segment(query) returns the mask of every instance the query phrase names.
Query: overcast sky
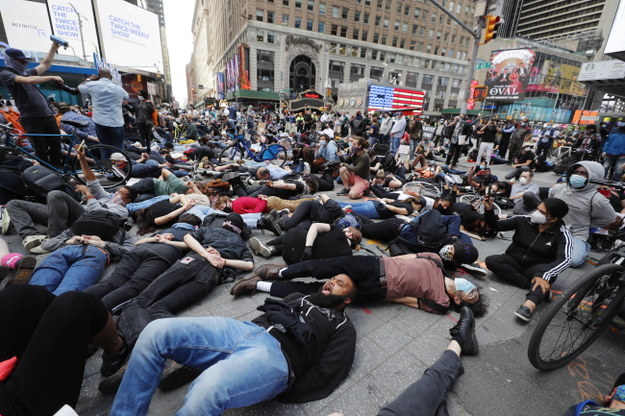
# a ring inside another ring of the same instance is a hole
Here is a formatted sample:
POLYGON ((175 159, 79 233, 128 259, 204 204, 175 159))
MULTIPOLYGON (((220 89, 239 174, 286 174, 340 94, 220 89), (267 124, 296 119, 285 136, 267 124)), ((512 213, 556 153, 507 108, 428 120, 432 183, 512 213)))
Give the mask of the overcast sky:
POLYGON ((164 0, 164 12, 172 82, 173 94, 181 106, 185 104, 187 96, 186 87, 185 65, 189 63, 193 47, 192 32, 192 22, 195 0, 164 0))

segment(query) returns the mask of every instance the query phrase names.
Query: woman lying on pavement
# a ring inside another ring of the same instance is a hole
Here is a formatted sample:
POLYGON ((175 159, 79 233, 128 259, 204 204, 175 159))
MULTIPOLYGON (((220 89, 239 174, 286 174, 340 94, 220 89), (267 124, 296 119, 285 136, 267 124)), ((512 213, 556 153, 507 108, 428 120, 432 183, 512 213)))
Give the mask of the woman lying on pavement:
MULTIPOLYGON (((457 309, 466 304, 471 308, 476 316, 483 316, 486 308, 483 296, 472 282, 464 278, 448 278, 440 256, 433 253, 422 253, 391 257, 359 256, 303 261, 289 266, 270 264, 261 266, 252 277, 243 279, 233 286, 230 293, 234 296, 254 294, 257 290, 268 292, 273 296, 282 297, 294 292, 313 293, 318 290, 327 291, 337 283, 335 276, 342 274, 348 275, 356 283, 358 300, 381 300, 403 304, 430 312, 444 314, 451 308, 457 309), (310 283, 285 281, 299 277, 312 277, 316 279, 331 279, 326 282, 314 282, 310 283)), ((474 262, 477 258, 477 250, 471 246, 457 243, 445 249, 444 256, 460 264, 474 262)))
POLYGON ((421 196, 417 198, 410 198, 399 201, 389 199, 381 198, 377 200, 370 200, 362 202, 356 202, 350 203, 342 201, 337 201, 338 205, 345 209, 351 208, 351 213, 370 219, 387 219, 399 215, 410 216, 418 214, 421 209, 425 206, 426 202, 421 196))

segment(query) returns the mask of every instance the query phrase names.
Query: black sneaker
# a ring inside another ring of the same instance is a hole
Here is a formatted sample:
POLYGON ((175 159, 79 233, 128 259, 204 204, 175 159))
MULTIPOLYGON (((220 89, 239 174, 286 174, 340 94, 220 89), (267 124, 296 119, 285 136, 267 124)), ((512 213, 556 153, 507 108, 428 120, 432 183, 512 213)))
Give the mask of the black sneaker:
POLYGON ((108 352, 103 352, 102 357, 102 363, 100 371, 103 377, 107 377, 111 376, 116 373, 119 369, 123 367, 130 355, 131 349, 124 343, 122 349, 118 351, 108 352))
POLYGON ((261 218, 258 222, 258 228, 260 229, 267 230, 273 233, 274 235, 279 236, 282 234, 282 230, 278 220, 277 220, 272 216, 268 214, 260 216, 261 218))
POLYGON ((479 351, 479 345, 475 333, 475 319, 472 310, 467 306, 463 306, 460 311, 460 317, 456 325, 449 330, 452 340, 458 341, 463 355, 477 355, 479 351))
POLYGON ((121 383, 124 375, 127 368, 127 364, 125 362, 117 371, 100 382, 98 386, 98 390, 102 393, 106 395, 115 394, 118 390, 121 383))
POLYGON ((488 271, 484 269, 477 263, 473 263, 471 264, 462 264, 462 268, 466 269, 468 272, 477 277, 485 277, 488 273, 488 271))
POLYGON ((172 364, 167 366, 163 372, 161 380, 159 383, 158 388, 163 391, 167 391, 175 389, 184 385, 192 381, 200 375, 203 371, 191 367, 172 362, 172 364))
POLYGON ((515 315, 518 318, 526 322, 530 322, 533 312, 526 306, 522 305, 516 310, 515 315))
POLYGON ((346 188, 342 188, 342 190, 337 193, 337 196, 341 196, 348 195, 350 191, 350 190, 346 188))

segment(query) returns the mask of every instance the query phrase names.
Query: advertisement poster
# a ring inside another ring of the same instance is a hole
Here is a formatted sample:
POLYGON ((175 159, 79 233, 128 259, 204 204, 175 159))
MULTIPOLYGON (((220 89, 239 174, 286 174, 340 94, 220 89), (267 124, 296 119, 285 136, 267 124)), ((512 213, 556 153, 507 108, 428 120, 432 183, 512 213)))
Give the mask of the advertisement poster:
POLYGON ((0 12, 3 22, 9 45, 14 48, 44 52, 49 50, 51 43, 49 39, 50 34, 52 34, 48 17, 45 3, 39 3, 21 0, 0 0, 0 12))
POLYGON ((488 72, 485 84, 488 90, 488 100, 517 100, 523 98, 527 87, 531 69, 534 63, 536 55, 534 50, 530 49, 519 49, 494 52, 491 56, 491 66, 488 72))
POLYGON ((71 48, 65 49, 61 48, 58 53, 66 55, 74 55, 83 57, 83 44, 84 46, 84 59, 93 60, 93 53, 99 54, 98 40, 94 22, 94 17, 92 5, 90 0, 47 0, 48 10, 52 24, 53 33, 57 36, 69 42, 71 48), (80 20, 82 20, 82 38, 81 35, 80 20))
POLYGON ((224 73, 222 72, 218 72, 217 75, 217 99, 221 99, 225 98, 225 80, 224 73))

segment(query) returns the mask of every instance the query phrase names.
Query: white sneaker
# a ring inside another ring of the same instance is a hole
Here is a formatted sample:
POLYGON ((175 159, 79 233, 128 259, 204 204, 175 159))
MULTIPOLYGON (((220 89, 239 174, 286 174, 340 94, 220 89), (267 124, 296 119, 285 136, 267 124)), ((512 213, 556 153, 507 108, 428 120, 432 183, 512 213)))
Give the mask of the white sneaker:
POLYGON ((2 207, 1 209, 0 207, 0 230, 2 235, 6 235, 10 226, 10 217, 8 211, 6 207, 2 207))
POLYGON ((40 245, 43 240, 48 239, 46 235, 30 235, 32 236, 28 236, 23 239, 23 247, 27 250, 31 250, 31 249, 40 245))
POLYGON ((46 254, 50 252, 46 250, 41 247, 41 244, 30 249, 30 253, 37 254, 46 254))
POLYGON ((271 257, 274 253, 273 247, 267 246, 256 237, 252 237, 249 241, 250 247, 252 252, 263 257, 267 258, 271 257))

